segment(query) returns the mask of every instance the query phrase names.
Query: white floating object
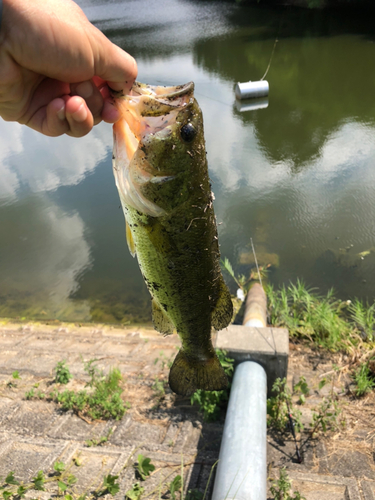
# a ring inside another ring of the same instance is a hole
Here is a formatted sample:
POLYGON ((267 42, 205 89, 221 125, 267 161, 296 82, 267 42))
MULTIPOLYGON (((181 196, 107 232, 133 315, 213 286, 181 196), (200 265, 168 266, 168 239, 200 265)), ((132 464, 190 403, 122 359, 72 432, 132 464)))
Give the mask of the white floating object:
POLYGON ((269 93, 269 83, 264 80, 253 82, 251 81, 243 83, 237 83, 235 88, 235 92, 236 98, 240 100, 244 99, 253 98, 257 98, 267 96, 269 93))
POLYGON ((248 99, 245 101, 240 101, 236 99, 235 104, 236 109, 240 112, 253 111, 259 109, 264 109, 268 107, 268 97, 261 97, 263 98, 253 99, 248 99))

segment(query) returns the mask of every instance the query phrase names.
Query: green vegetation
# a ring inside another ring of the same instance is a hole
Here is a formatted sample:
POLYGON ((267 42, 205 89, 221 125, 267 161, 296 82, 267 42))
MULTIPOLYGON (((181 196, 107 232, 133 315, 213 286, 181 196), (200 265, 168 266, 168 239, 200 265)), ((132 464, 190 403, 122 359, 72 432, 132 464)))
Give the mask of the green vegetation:
POLYGON ((291 486, 292 488, 291 482, 287 474, 285 467, 280 470, 279 475, 279 479, 275 481, 274 480, 270 489, 273 496, 275 500, 306 500, 300 493, 295 491, 293 496, 291 496, 291 486))
POLYGON ((29 491, 46 491, 47 484, 55 485, 56 491, 52 496, 66 500, 73 500, 73 498, 80 500, 93 500, 108 494, 112 496, 116 495, 119 491, 120 487, 116 481, 119 476, 105 475, 100 483, 93 491, 89 492, 77 493, 75 486, 77 478, 71 471, 80 466, 78 459, 73 459, 69 465, 59 462, 54 462, 53 472, 47 475, 41 470, 33 477, 29 483, 20 482, 15 477, 13 471, 9 472, 3 481, 0 480, 0 492, 4 500, 22 500, 29 491))
POLYGON ((272 390, 275 395, 267 399, 267 413, 268 417, 267 422, 269 427, 272 427, 279 431, 284 431, 289 423, 289 410, 290 408, 290 413, 294 421, 297 432, 301 431, 303 429, 303 425, 301 421, 301 412, 292 406, 292 395, 286 383, 286 379, 277 378, 272 388, 272 390))
POLYGON ((344 426, 344 421, 339 422, 338 418, 342 411, 337 400, 334 400, 332 396, 328 398, 323 398, 323 400, 316 410, 312 416, 312 421, 310 424, 311 430, 311 434, 314 435, 320 431, 324 433, 328 430, 334 430, 344 426))
POLYGON ((4 479, 0 477, 0 496, 5 500, 20 500, 26 497, 34 498, 32 492, 47 491, 51 498, 57 498, 61 500, 95 500, 106 495, 116 496, 120 490, 120 480, 122 472, 132 466, 134 473, 138 481, 133 483, 131 488, 125 494, 125 500, 141 500, 141 498, 171 498, 171 500, 205 500, 216 463, 212 467, 206 486, 205 493, 195 489, 189 490, 185 496, 183 492, 184 487, 183 478, 185 464, 191 467, 192 463, 184 464, 181 458, 181 464, 167 466, 172 470, 168 472, 160 479, 156 488, 145 495, 147 481, 153 473, 157 473, 161 469, 156 469, 150 458, 138 453, 137 462, 133 464, 129 460, 117 475, 105 474, 94 482, 90 488, 80 492, 78 485, 78 479, 75 473, 76 469, 84 466, 80 457, 76 456, 67 464, 61 461, 54 462, 52 471, 47 474, 41 470, 28 482, 19 481, 15 476, 14 471, 10 471, 4 479))
POLYGON ((333 290, 329 291, 326 296, 321 296, 312 290, 307 288, 302 281, 298 280, 296 284, 291 284, 287 287, 283 286, 277 291, 269 284, 266 289, 268 299, 269 319, 270 323, 275 326, 282 326, 288 328, 291 336, 303 340, 307 340, 319 347, 322 347, 334 352, 341 351, 348 354, 355 355, 355 360, 352 364, 352 375, 357 387, 355 391, 356 396, 362 396, 372 390, 375 386, 375 372, 371 369, 375 359, 370 350, 374 348, 375 314, 375 303, 370 304, 357 299, 344 301, 337 300, 334 296, 333 290))
POLYGON ((208 422, 217 420, 220 414, 220 409, 225 406, 229 398, 230 382, 233 375, 234 368, 233 366, 234 360, 226 356, 226 351, 217 350, 217 354, 227 376, 229 380, 229 386, 226 390, 216 391, 211 391, 197 390, 191 397, 191 404, 198 404, 200 410, 203 414, 203 419, 208 422))
MULTIPOLYGON (((272 390, 275 395, 267 399, 267 422, 269 427, 281 432, 285 431, 289 423, 289 414, 292 416, 294 426, 297 432, 304 430, 304 426, 301 420, 302 412, 293 405, 292 394, 286 383, 286 379, 277 378, 273 386, 272 390)), ((344 421, 338 419, 342 411, 333 393, 327 398, 323 398, 322 403, 312 412, 312 419, 309 425, 311 435, 315 435, 319 432, 325 433, 329 430, 336 430, 344 425, 344 421)), ((301 394, 299 398, 299 404, 304 404, 306 395, 308 395, 310 390, 304 377, 301 377, 299 381, 294 387, 294 395, 301 394)), ((319 385, 319 391, 327 383, 324 378, 319 385)))
POLYGON ((354 302, 349 305, 348 309, 351 315, 351 317, 358 330, 360 331, 362 336, 365 340, 372 341, 375 324, 375 303, 371 305, 367 303, 365 304, 357 299, 355 299, 354 302))
POLYGON ((68 367, 66 365, 66 361, 64 360, 65 361, 58 362, 56 367, 55 368, 55 374, 56 372, 55 378, 55 382, 64 385, 69 383, 70 379, 74 378, 73 377, 70 372, 68 367))
MULTIPOLYGON (((258 271, 252 270, 248 279, 244 274, 238 275, 235 274, 232 266, 228 258, 225 257, 221 262, 222 267, 232 278, 240 289, 246 294, 249 290, 253 280, 255 281, 259 281, 258 271)), ((261 279, 267 279, 267 269, 262 266, 259 266, 259 273, 261 279)))
POLYGON ((323 297, 306 287, 302 281, 298 280, 296 284, 291 284, 287 287, 283 286, 276 292, 271 284, 266 287, 270 319, 270 323, 275 326, 282 326, 288 328, 291 336, 307 339, 317 345, 335 351, 341 350, 347 352, 365 341, 371 342, 372 338, 372 328, 374 324, 374 306, 368 307, 360 301, 340 301, 334 298, 333 289, 323 297), (365 329, 366 335, 361 332, 365 329))
POLYGON ((128 490, 125 495, 125 500, 139 500, 144 492, 144 488, 139 485, 139 483, 134 483, 131 489, 128 490))
POLYGON ((103 444, 107 442, 110 437, 113 433, 113 429, 111 428, 110 428, 106 435, 99 437, 98 439, 94 438, 85 441, 86 446, 89 447, 101 446, 103 444))
MULTIPOLYGON (((84 364, 84 368, 90 379, 86 386, 90 389, 77 391, 71 390, 65 390, 60 393, 56 387, 47 396, 40 391, 36 394, 33 388, 24 395, 26 399, 38 398, 56 402, 66 411, 71 410, 83 418, 93 420, 100 419, 104 420, 113 419, 118 420, 122 418, 129 406, 125 404, 121 397, 122 391, 120 384, 122 377, 120 371, 116 368, 111 369, 106 376, 94 363, 98 360, 93 359, 84 364)), ((56 375, 55 382, 62 383, 67 383, 72 376, 64 362, 59 362, 55 369, 56 375), (58 382, 58 380, 63 380, 63 382, 58 382)))
POLYGON ((362 396, 371 391, 375 386, 375 381, 372 373, 369 367, 369 362, 360 365, 358 369, 354 373, 353 377, 357 387, 356 386, 355 394, 358 396, 362 396))
MULTIPOLYGON (((174 470, 161 479, 157 488, 150 493, 147 494, 145 498, 150 497, 154 494, 158 494, 158 498, 165 498, 166 493, 169 493, 172 500, 177 500, 176 493, 179 493, 178 499, 183 500, 183 471, 184 465, 182 459, 181 463, 181 474, 175 474, 174 470), (167 482, 166 479, 170 479, 172 475, 174 478, 167 482)), ((141 454, 138 454, 137 461, 134 465, 135 477, 142 482, 146 481, 150 477, 152 473, 156 472, 155 466, 151 463, 151 459, 141 454)), ((140 500, 144 493, 146 487, 140 486, 140 482, 135 482, 129 490, 125 494, 125 500, 140 500)), ((203 496, 197 497, 190 496, 190 490, 184 500, 201 500, 203 496)), ((180 466, 171 466, 173 470, 180 466)))
POLYGON ((139 454, 137 458, 137 464, 135 465, 135 469, 137 473, 137 476, 143 481, 155 470, 155 466, 151 463, 151 459, 147 457, 145 457, 141 454, 139 454))

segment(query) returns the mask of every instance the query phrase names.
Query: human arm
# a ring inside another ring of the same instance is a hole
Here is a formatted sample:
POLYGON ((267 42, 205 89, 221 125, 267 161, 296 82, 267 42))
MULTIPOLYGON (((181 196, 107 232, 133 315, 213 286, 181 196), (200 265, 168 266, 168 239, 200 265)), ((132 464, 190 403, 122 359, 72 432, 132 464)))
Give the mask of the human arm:
POLYGON ((113 124, 118 118, 117 110, 112 106, 108 87, 118 90, 129 91, 137 75, 137 68, 134 58, 112 43, 96 28, 89 22, 81 9, 71 0, 3 0, 3 11, 0 35, 0 116, 7 121, 16 121, 26 125, 46 135, 55 136, 66 134, 77 137, 87 134, 93 126, 103 120, 113 124))

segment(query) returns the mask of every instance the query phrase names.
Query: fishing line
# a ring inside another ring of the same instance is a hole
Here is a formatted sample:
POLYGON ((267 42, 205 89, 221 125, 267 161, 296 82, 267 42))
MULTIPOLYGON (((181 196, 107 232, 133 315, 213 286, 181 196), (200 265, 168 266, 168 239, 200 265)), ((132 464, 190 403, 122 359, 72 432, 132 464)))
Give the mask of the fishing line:
POLYGON ((252 248, 255 261, 256 266, 259 279, 260 283, 263 289, 263 287, 260 273, 256 256, 254 247, 252 238, 250 238, 252 248))
POLYGON ((261 79, 260 80, 261 82, 265 78, 270 68, 272 60, 275 50, 276 46, 278 42, 278 40, 276 37, 273 48, 269 62, 268 66, 265 73, 261 79))
POLYGON ((262 78, 261 77, 260 81, 263 81, 267 74, 270 68, 273 57, 277 43, 278 43, 278 38, 282 24, 283 18, 284 10, 283 10, 281 15, 278 29, 275 40, 272 52, 270 58, 269 63, 267 67, 266 71, 262 78))

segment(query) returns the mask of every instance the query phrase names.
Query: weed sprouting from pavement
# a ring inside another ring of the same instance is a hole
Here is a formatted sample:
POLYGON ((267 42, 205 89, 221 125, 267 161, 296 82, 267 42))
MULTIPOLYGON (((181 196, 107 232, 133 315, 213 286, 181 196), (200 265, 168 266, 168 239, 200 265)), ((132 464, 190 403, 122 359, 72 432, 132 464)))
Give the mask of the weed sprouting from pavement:
POLYGON ((14 471, 10 471, 5 478, 0 483, 0 492, 4 500, 18 500, 24 498, 26 494, 32 491, 46 491, 47 484, 49 487, 49 491, 52 496, 66 500, 71 500, 75 499, 82 500, 91 500, 96 499, 107 494, 114 496, 120 491, 120 485, 116 482, 119 476, 114 476, 110 474, 104 475, 102 480, 93 491, 80 493, 76 489, 77 478, 73 473, 74 469, 81 466, 79 461, 76 456, 67 466, 64 462, 55 462, 53 468, 53 472, 47 475, 41 470, 28 482, 17 481, 14 471), (51 486, 54 491, 50 492, 51 486))
MULTIPOLYGON (((98 360, 91 360, 85 364, 84 368, 90 379, 86 385, 89 389, 84 389, 79 391, 69 390, 59 391, 56 387, 47 395, 41 392, 35 393, 33 388, 24 395, 26 399, 38 398, 58 403, 64 411, 71 410, 83 418, 87 418, 92 420, 101 419, 106 420, 111 419, 120 420, 130 406, 121 399, 122 390, 121 385, 122 377, 120 371, 116 368, 112 368, 106 376, 94 363, 98 360)), ((55 371, 58 372, 58 368, 64 368, 63 380, 68 380, 67 371, 71 377, 68 367, 62 362, 57 365, 55 371)))
POLYGON ((143 481, 155 470, 155 466, 151 463, 151 459, 141 454, 139 454, 137 458, 137 463, 134 467, 136 471, 138 477, 143 481))
POLYGON ((285 467, 279 470, 279 479, 274 481, 273 482, 270 488, 272 494, 275 500, 306 500, 298 491, 294 491, 293 497, 291 492, 292 486, 291 482, 287 474, 285 467))
POLYGON ((58 362, 55 368, 55 382, 64 385, 68 384, 69 382, 73 377, 69 369, 66 364, 65 360, 58 362))
POLYGON ((113 429, 111 427, 106 434, 106 435, 100 437, 96 439, 97 438, 93 438, 85 441, 86 446, 89 447, 93 447, 100 446, 108 441, 108 440, 113 433, 113 429))

